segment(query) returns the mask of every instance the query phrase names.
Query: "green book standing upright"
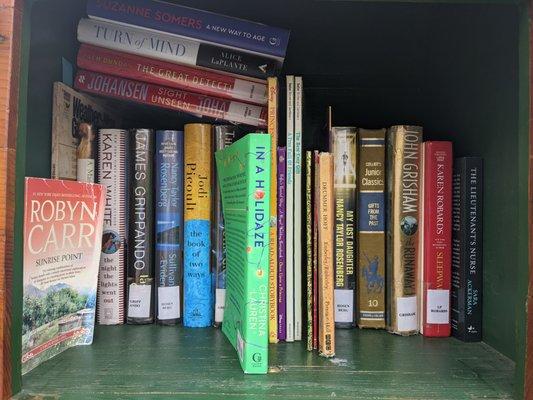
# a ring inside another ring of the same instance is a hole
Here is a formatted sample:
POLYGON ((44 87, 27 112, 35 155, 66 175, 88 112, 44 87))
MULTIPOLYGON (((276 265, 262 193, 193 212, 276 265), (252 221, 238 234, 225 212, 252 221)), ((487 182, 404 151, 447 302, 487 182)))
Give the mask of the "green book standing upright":
POLYGON ((222 330, 237 351, 243 371, 249 374, 266 374, 268 369, 268 283, 269 269, 270 169, 270 136, 263 134, 249 134, 225 149, 215 152, 225 225, 227 274, 226 279, 226 302, 222 330))

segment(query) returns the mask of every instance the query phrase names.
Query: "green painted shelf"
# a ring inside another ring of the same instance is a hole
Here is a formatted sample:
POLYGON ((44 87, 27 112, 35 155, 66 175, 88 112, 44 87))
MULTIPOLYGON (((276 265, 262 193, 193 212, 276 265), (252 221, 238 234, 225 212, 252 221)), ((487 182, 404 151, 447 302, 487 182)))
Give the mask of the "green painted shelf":
POLYGON ((115 327, 97 327, 94 345, 70 349, 38 367, 23 377, 23 391, 15 399, 41 399, 54 398, 91 399, 114 398, 140 399, 159 398, 208 399, 322 399, 326 398, 347 399, 512 399, 514 373, 514 363, 483 343, 467 344, 454 339, 429 339, 421 337, 397 337, 382 331, 337 330, 338 357, 331 359, 325 359, 306 351, 303 342, 270 345, 270 373, 265 376, 244 375, 241 371, 236 354, 220 331, 214 328, 200 330, 153 326, 120 326, 115 327))

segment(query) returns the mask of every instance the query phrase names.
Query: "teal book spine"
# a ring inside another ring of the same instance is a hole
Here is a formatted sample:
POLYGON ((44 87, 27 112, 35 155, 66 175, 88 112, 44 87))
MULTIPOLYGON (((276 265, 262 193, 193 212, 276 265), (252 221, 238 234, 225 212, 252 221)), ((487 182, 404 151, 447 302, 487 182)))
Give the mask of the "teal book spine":
POLYGON ((268 323, 269 231, 270 209, 270 136, 263 134, 249 134, 227 148, 216 153, 218 176, 221 192, 226 234, 226 305, 222 330, 238 353, 238 357, 244 372, 250 374, 266 374, 268 369, 268 323))

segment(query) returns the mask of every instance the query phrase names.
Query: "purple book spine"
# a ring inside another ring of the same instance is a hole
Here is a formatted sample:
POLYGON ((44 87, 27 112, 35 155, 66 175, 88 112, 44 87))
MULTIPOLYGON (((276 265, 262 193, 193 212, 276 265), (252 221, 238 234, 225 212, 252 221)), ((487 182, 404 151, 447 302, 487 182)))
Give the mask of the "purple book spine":
POLYGON ((286 340, 286 335, 287 331, 286 324, 286 231, 285 233, 286 226, 286 147, 278 147, 277 152, 277 157, 278 161, 277 170, 278 187, 277 194, 278 210, 277 208, 278 216, 277 224, 278 234, 278 288, 277 292, 278 304, 278 340, 286 340))

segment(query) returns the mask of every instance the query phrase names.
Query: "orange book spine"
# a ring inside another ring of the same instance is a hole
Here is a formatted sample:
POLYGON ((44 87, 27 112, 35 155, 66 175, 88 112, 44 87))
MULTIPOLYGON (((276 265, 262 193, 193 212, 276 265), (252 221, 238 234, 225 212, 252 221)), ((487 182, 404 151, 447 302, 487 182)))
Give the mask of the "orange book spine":
POLYGON ((326 357, 333 357, 335 354, 334 309, 334 281, 333 262, 334 232, 333 227, 334 219, 333 196, 333 156, 329 153, 321 153, 319 157, 319 228, 318 280, 319 324, 318 328, 319 344, 319 355, 326 357))

